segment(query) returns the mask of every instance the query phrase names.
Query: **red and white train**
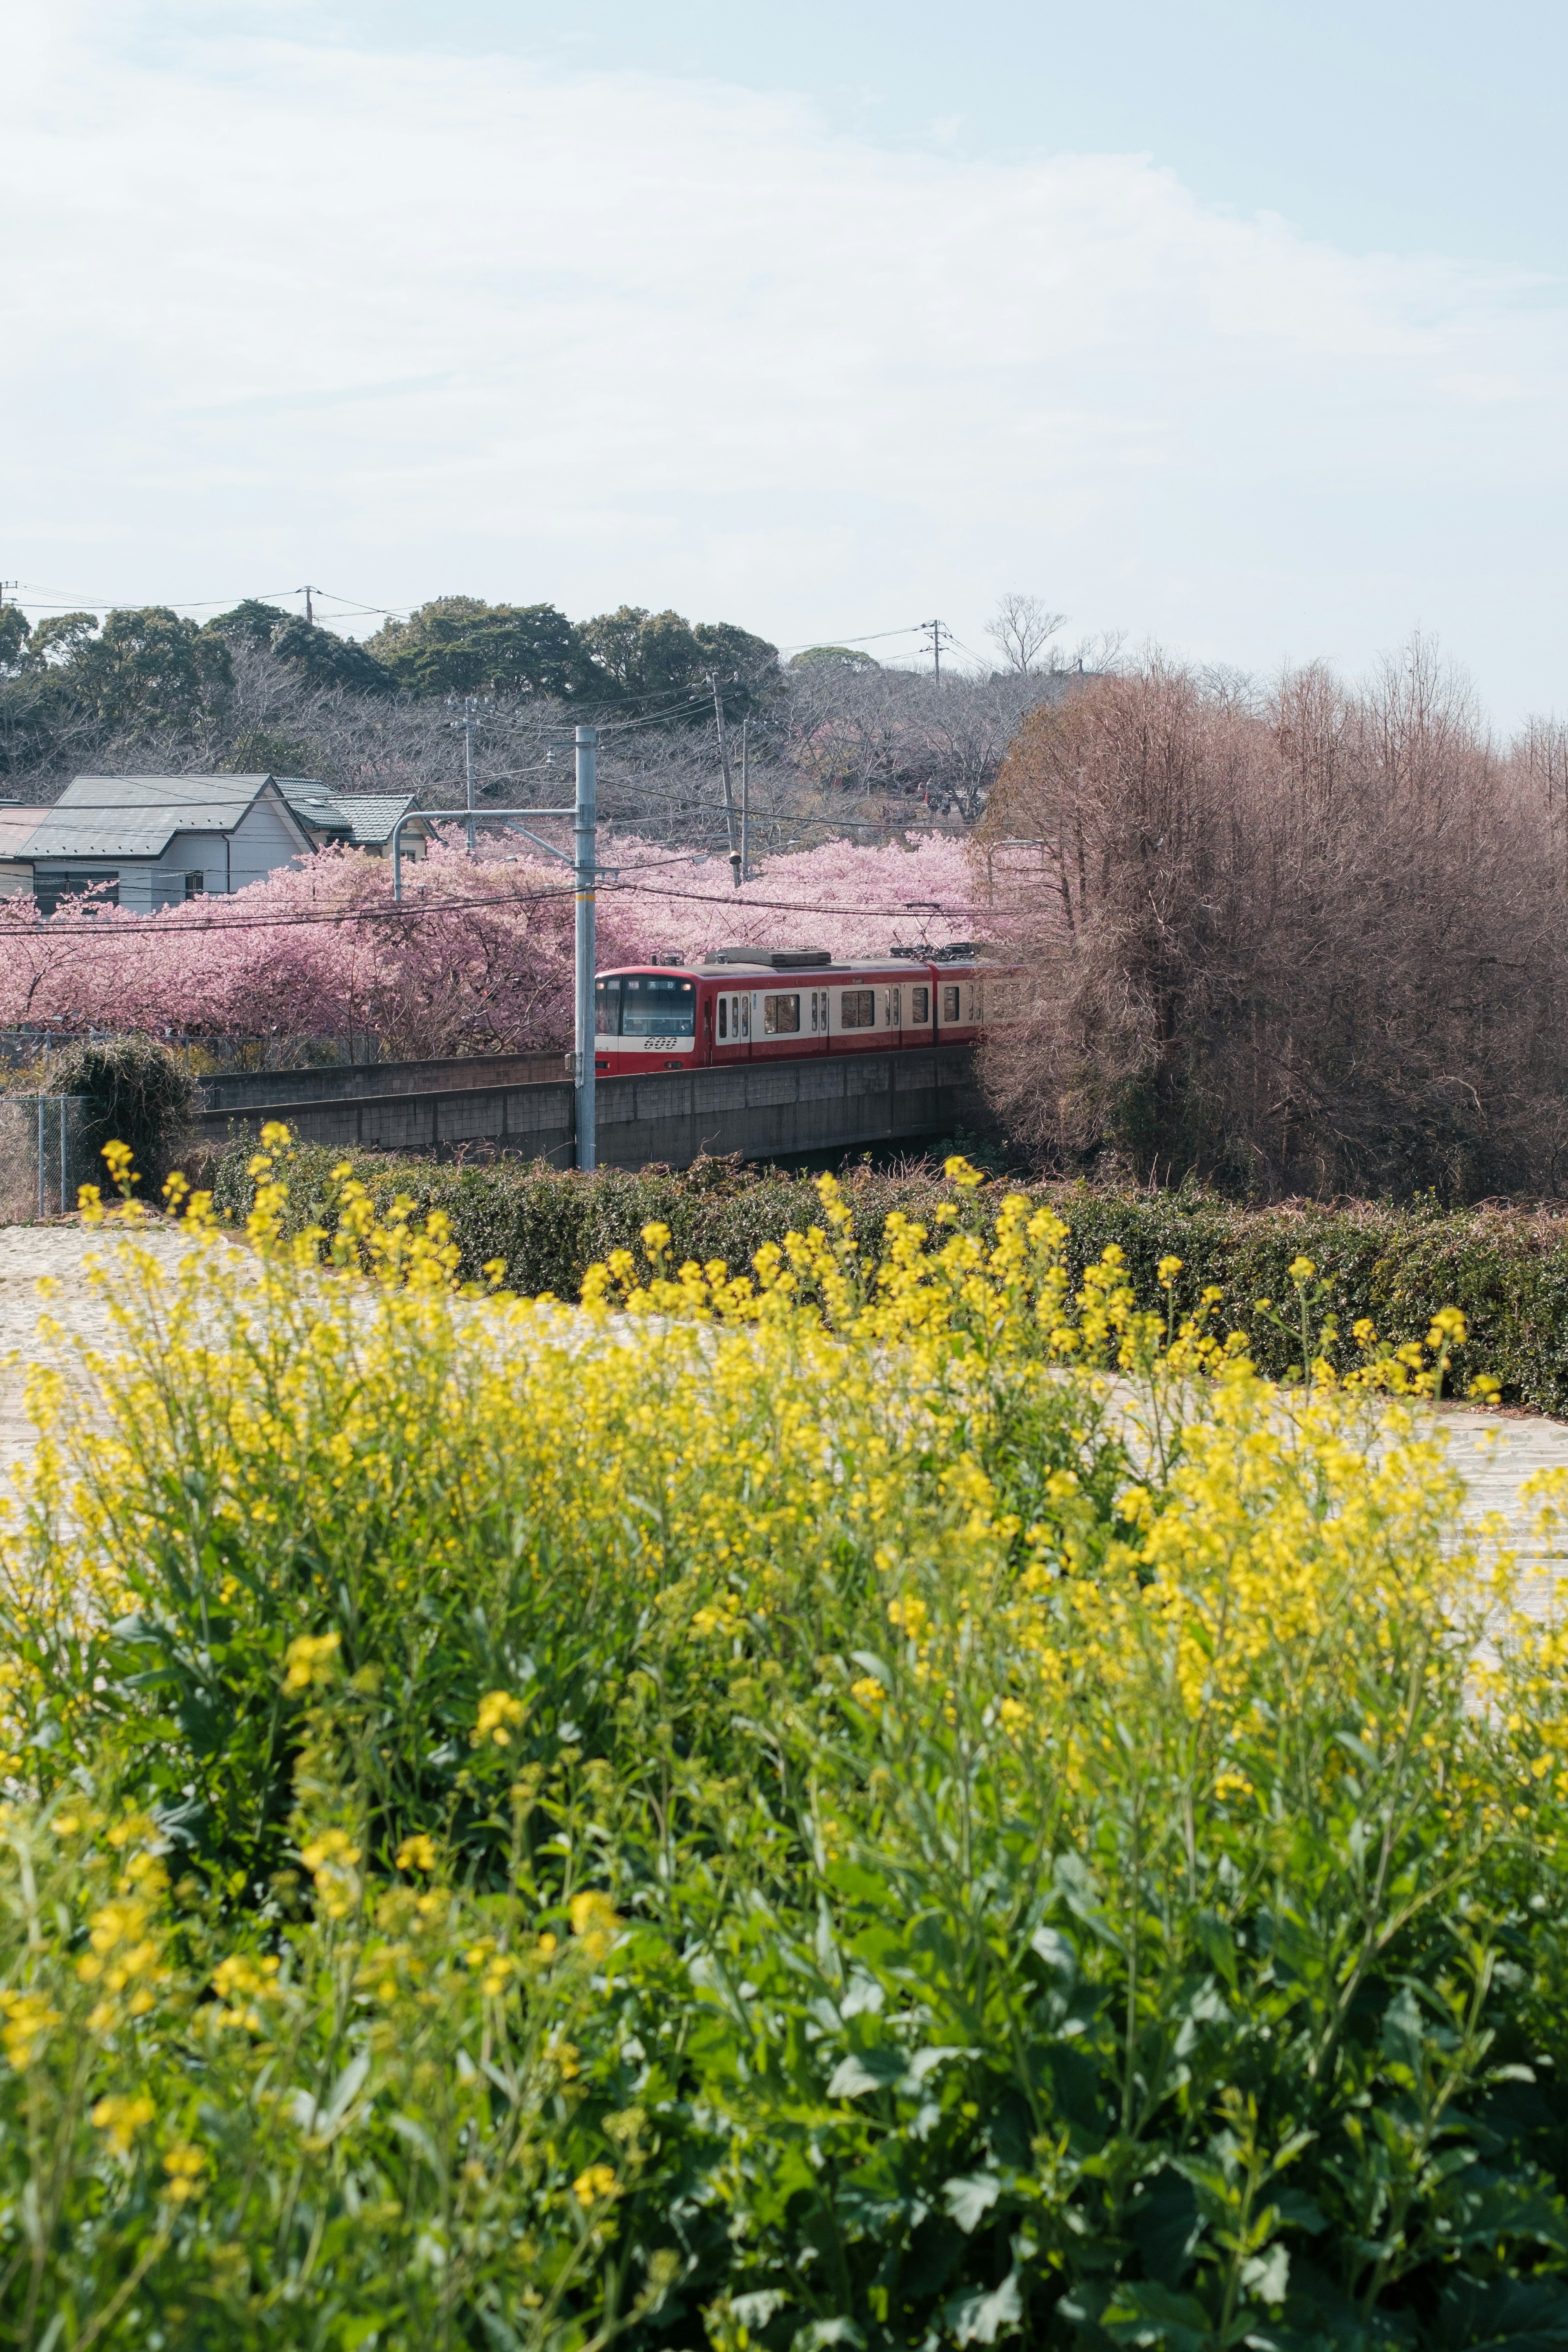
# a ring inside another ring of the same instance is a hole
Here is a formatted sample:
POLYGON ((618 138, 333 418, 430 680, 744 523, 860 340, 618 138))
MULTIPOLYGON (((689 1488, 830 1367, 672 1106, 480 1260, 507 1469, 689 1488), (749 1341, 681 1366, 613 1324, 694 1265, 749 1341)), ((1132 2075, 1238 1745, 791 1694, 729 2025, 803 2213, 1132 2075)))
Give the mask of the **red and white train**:
POLYGON ((873 960, 836 961, 826 951, 731 948, 708 955, 700 963, 625 967, 600 974, 595 981, 595 1071, 606 1075, 975 1042, 995 1023, 1013 1017, 1022 996, 1023 969, 981 959, 974 948, 964 947, 873 960))

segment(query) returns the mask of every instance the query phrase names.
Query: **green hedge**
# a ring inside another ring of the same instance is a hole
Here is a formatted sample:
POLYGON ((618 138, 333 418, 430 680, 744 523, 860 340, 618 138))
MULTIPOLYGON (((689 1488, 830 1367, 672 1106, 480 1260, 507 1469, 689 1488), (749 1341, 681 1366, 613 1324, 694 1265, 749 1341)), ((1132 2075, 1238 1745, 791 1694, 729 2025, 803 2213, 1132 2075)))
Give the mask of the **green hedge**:
MULTIPOLYGON (((1258 1297, 1289 1298, 1289 1265, 1302 1254, 1314 1261, 1343 1331, 1363 1315, 1394 1342, 1424 1338, 1435 1309, 1451 1303, 1465 1311, 1471 1339, 1455 1361, 1462 1383, 1481 1369, 1501 1381, 1506 1401, 1568 1415, 1568 1214, 1485 1209, 1444 1213, 1434 1205, 1293 1205, 1253 1212, 1193 1190, 1152 1194, 1054 1185, 1027 1188, 1068 1222, 1075 1275, 1113 1242, 1122 1248, 1141 1297, 1156 1297, 1155 1266, 1168 1254, 1183 1259, 1177 1303, 1189 1307, 1205 1285, 1222 1287, 1221 1326, 1251 1328, 1260 1367, 1283 1375, 1300 1349, 1252 1309, 1258 1297)), ((724 1160, 700 1161, 686 1173, 605 1171, 590 1178, 505 1160, 477 1169, 368 1154, 354 1165, 380 1204, 402 1192, 448 1214, 468 1277, 495 1257, 505 1259, 513 1288, 574 1297, 586 1266, 616 1246, 637 1248, 641 1227, 657 1219, 670 1226, 676 1257, 747 1265, 758 1248, 818 1214, 813 1178, 724 1160)), ((983 1230, 1003 1187, 990 1183, 973 1195, 955 1194, 934 1168, 898 1176, 865 1166, 845 1179, 862 1243, 874 1245, 893 1209, 920 1217, 942 1199, 959 1199, 965 1223, 983 1230)), ((327 1217, 336 1151, 300 1147, 290 1166, 290 1218, 297 1228, 327 1217)), ((252 1199, 247 1145, 224 1155, 215 1179, 219 1211, 242 1217, 252 1199)))

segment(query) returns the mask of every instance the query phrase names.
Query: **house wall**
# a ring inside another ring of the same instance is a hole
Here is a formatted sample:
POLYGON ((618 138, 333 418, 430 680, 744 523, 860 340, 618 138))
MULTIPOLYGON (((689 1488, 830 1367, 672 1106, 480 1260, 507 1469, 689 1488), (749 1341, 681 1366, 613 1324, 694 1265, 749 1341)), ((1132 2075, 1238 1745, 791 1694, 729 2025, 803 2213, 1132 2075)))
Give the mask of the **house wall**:
POLYGON ((130 871, 122 866, 121 903, 145 908, 184 902, 187 873, 201 873, 208 895, 237 890, 289 864, 305 847, 279 804, 264 796, 252 804, 228 836, 213 833, 174 835, 163 855, 148 867, 144 896, 127 897, 130 871))
MULTIPOLYGON (((226 889, 229 863, 224 835, 212 834, 175 835, 159 859, 151 866, 149 877, 152 904, 156 907, 183 903, 185 894, 186 873, 200 874, 206 892, 222 893, 226 889)), ((123 877, 121 903, 130 903, 125 899, 123 877)))
POLYGON ((231 836, 230 887, 237 890, 289 864, 309 846, 279 802, 264 794, 249 808, 231 836))

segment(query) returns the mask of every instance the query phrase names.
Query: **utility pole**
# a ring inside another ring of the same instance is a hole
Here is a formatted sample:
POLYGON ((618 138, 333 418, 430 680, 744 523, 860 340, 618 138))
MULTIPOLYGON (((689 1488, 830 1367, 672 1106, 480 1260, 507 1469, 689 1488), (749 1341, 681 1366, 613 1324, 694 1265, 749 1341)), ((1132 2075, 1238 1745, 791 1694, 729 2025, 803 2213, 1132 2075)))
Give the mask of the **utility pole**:
POLYGON ((936 690, 941 691, 941 651, 943 639, 951 641, 952 633, 941 620, 932 620, 917 625, 921 630, 931 635, 933 661, 933 673, 936 690))
POLYGON ((741 825, 742 880, 751 880, 750 845, 749 713, 742 715, 742 810, 741 825))
MULTIPOLYGON (((474 819, 476 802, 474 740, 476 729, 483 725, 479 699, 471 695, 463 699, 464 718, 452 723, 454 731, 462 730, 465 741, 465 806, 468 814, 467 831, 467 848, 470 857, 474 855, 476 832, 474 819)), ((448 697, 448 707, 456 708, 455 698, 448 697)))
POLYGON ((314 593, 322 593, 310 585, 306 585, 297 592, 304 595, 306 602, 306 610, 305 616, 308 625, 313 625, 313 611, 312 597, 314 593))
POLYGON ((734 887, 740 888, 742 876, 742 853, 738 842, 731 761, 721 698, 716 672, 710 672, 708 677, 713 695, 723 780, 729 853, 734 887))
POLYGON ((596 1164, 595 1105, 595 1000, 596 750, 597 730, 591 726, 578 726, 574 731, 575 766, 574 846, 575 969, 574 1046, 576 1166, 581 1171, 591 1171, 596 1164))

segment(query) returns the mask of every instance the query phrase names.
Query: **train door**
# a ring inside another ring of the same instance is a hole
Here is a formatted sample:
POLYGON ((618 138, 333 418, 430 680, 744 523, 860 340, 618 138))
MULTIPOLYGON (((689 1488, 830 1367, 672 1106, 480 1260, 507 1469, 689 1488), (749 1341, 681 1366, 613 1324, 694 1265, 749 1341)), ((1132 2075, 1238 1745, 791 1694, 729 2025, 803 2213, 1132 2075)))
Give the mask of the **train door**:
POLYGON ((725 991, 718 996, 715 1017, 714 1061, 720 1063, 749 1058, 750 1053, 752 999, 748 992, 725 991))

